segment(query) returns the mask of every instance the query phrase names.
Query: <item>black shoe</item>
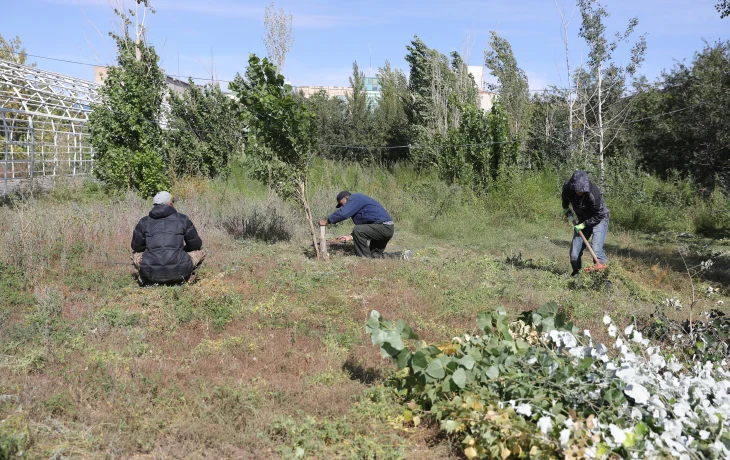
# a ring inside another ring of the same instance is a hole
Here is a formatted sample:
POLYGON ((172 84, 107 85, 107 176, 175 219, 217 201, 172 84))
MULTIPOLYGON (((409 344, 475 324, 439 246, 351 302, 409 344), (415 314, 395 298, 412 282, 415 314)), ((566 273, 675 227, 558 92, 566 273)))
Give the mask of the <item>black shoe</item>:
POLYGON ((579 274, 580 272, 580 271, 578 268, 577 270, 573 270, 573 271, 570 276, 573 277, 579 274))

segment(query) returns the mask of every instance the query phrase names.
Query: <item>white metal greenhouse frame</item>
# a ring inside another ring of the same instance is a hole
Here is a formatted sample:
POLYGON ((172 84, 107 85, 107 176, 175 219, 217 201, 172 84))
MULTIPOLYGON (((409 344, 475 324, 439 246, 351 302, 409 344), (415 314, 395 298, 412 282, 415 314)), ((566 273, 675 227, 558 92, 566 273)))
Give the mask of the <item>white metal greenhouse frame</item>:
POLYGON ((5 196, 24 183, 29 183, 32 188, 34 182, 48 183, 58 176, 77 176, 89 174, 93 168, 94 154, 88 138, 88 117, 91 110, 91 104, 99 102, 99 85, 89 81, 50 72, 0 59, 0 141, 2 152, 0 156, 0 196, 5 196))

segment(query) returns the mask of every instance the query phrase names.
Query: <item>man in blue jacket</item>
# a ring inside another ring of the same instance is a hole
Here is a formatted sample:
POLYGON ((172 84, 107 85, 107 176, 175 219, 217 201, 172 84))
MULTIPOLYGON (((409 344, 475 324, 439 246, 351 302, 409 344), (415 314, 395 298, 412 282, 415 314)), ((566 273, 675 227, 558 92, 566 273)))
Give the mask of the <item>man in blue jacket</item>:
POLYGON ((327 218, 319 221, 320 226, 330 225, 351 217, 355 225, 351 236, 354 241, 356 255, 360 257, 373 258, 384 258, 384 250, 394 233, 394 223, 391 217, 382 205, 370 197, 358 193, 352 194, 348 191, 342 191, 337 196, 337 210, 327 218))

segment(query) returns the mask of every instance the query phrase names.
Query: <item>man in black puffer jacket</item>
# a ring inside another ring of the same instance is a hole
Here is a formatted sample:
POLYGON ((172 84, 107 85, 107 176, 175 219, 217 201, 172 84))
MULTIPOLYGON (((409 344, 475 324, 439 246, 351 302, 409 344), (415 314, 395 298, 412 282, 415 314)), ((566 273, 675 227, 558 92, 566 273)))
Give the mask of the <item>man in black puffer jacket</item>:
POLYGON ((185 215, 177 212, 174 207, 174 199, 169 192, 161 191, 153 199, 153 207, 148 216, 143 217, 134 229, 131 245, 133 251, 132 260, 135 267, 138 271, 140 284, 180 282, 188 280, 196 268, 201 264, 205 257, 202 249, 202 241, 190 219, 185 215))
POLYGON ((566 217, 570 212, 569 206, 572 205, 578 222, 574 229, 574 234, 570 251, 570 258, 574 276, 579 273, 581 266, 581 260, 585 245, 578 232, 582 231, 587 240, 592 237, 592 247, 600 263, 606 265, 607 259, 603 247, 608 230, 609 218, 609 211, 602 197, 600 189, 588 179, 586 171, 576 170, 572 176, 564 185, 562 191, 562 201, 563 213, 566 217))

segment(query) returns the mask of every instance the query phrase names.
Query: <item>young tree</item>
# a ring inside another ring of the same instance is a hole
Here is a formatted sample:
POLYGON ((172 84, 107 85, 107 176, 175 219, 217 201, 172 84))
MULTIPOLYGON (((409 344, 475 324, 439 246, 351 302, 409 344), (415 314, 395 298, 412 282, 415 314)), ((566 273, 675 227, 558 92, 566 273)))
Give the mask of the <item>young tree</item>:
POLYGON ((165 85, 164 76, 158 66, 158 56, 153 46, 147 44, 145 19, 148 12, 154 12, 146 0, 136 0, 136 9, 125 12, 119 9, 114 10, 120 22, 120 31, 109 33, 117 45, 117 65, 108 68, 106 80, 100 91, 102 102, 94 106, 89 118, 90 141, 95 151, 94 173, 112 190, 136 189, 144 196, 149 196, 170 185, 163 159, 162 132, 159 123, 165 85))
POLYGON ((207 177, 226 176, 230 171, 230 162, 232 157, 243 153, 245 124, 239 118, 235 102, 223 93, 217 84, 210 84, 203 86, 196 86, 191 79, 188 87, 181 95, 171 90, 169 96, 170 114, 166 133, 167 145, 167 161, 173 173, 178 177, 188 175, 202 175, 207 177))
POLYGON ((518 150, 523 150, 523 144, 527 137, 531 115, 531 107, 528 80, 524 71, 519 67, 512 51, 510 43, 492 30, 489 48, 485 52, 485 65, 498 80, 498 84, 491 87, 499 93, 499 101, 506 111, 509 121, 510 135, 517 143, 518 150))
POLYGON ((338 97, 330 97, 323 89, 308 98, 302 98, 307 107, 315 116, 315 128, 317 132, 317 137, 319 141, 318 154, 324 158, 335 160, 341 160, 347 158, 348 150, 339 146, 347 145, 349 133, 347 121, 347 103, 338 97))
POLYGON ((574 110, 576 100, 575 93, 573 88, 572 79, 573 78, 569 51, 569 37, 568 28, 573 16, 568 19, 566 12, 560 9, 556 0, 553 0, 561 18, 561 38, 564 44, 565 50, 566 76, 567 88, 562 88, 560 92, 566 102, 568 109, 568 124, 569 146, 571 154, 573 146, 574 110))
POLYGON ((582 121, 587 130, 597 139, 597 153, 599 158, 600 182, 603 183, 605 175, 605 153, 607 148, 615 140, 630 112, 631 105, 624 100, 627 78, 633 77, 645 57, 646 47, 645 37, 641 36, 631 49, 629 63, 625 68, 612 63, 612 56, 621 42, 628 42, 638 23, 638 18, 632 18, 623 33, 617 33, 614 41, 608 42, 604 20, 609 14, 601 4, 593 0, 579 0, 578 5, 583 19, 579 34, 586 42, 589 48, 588 59, 588 76, 592 81, 592 89, 583 84, 583 110, 588 112, 582 121), (590 113, 592 120, 588 119, 590 113))
POLYGON ((286 13, 281 7, 277 12, 273 0, 265 9, 264 23, 266 31, 266 35, 263 39, 267 52, 269 58, 277 68, 279 73, 283 73, 286 58, 293 44, 292 27, 293 15, 286 13))
POLYGON ((317 240, 307 193, 308 168, 316 138, 315 127, 315 118, 303 102, 294 97, 291 86, 284 83, 284 78, 277 70, 276 66, 266 58, 262 60, 252 53, 244 79, 238 74, 229 87, 235 94, 240 105, 242 117, 249 127, 249 150, 252 154, 251 162, 255 176, 264 181, 285 198, 295 198, 303 207, 310 229, 317 257, 320 258, 317 240))
MULTIPOLYGON (((365 76, 363 72, 359 70, 357 62, 353 62, 353 72, 349 80, 351 91, 346 97, 347 101, 346 108, 348 133, 347 140, 348 145, 363 146, 369 146, 373 144, 373 113, 368 103, 367 96, 365 89, 365 76)), ((366 149, 350 150, 349 160, 374 162, 373 151, 366 149)))
POLYGON ((405 58, 410 67, 410 76, 408 86, 411 98, 406 111, 410 124, 410 139, 422 147, 412 151, 412 159, 420 168, 438 164, 439 148, 438 144, 448 135, 450 129, 457 128, 462 111, 468 106, 477 104, 478 92, 473 78, 466 73, 466 65, 457 53, 452 53, 451 66, 448 58, 436 50, 428 48, 416 35, 410 46, 406 47, 409 52, 405 58))
POLYGON ((406 105, 410 99, 408 91, 408 83, 405 75, 401 70, 393 69, 387 60, 383 68, 379 68, 377 76, 378 82, 381 87, 381 96, 374 111, 375 125, 375 130, 379 138, 378 145, 389 147, 380 158, 388 163, 408 159, 408 147, 391 148, 399 146, 407 146, 410 142, 408 131, 408 118, 406 112, 406 105))
MULTIPOLYGON (((17 63, 22 65, 26 65, 27 57, 27 51, 22 46, 22 40, 17 36, 13 39, 7 40, 0 35, 0 60, 4 60, 17 63)), ((35 68, 35 62, 29 65, 35 68)))

